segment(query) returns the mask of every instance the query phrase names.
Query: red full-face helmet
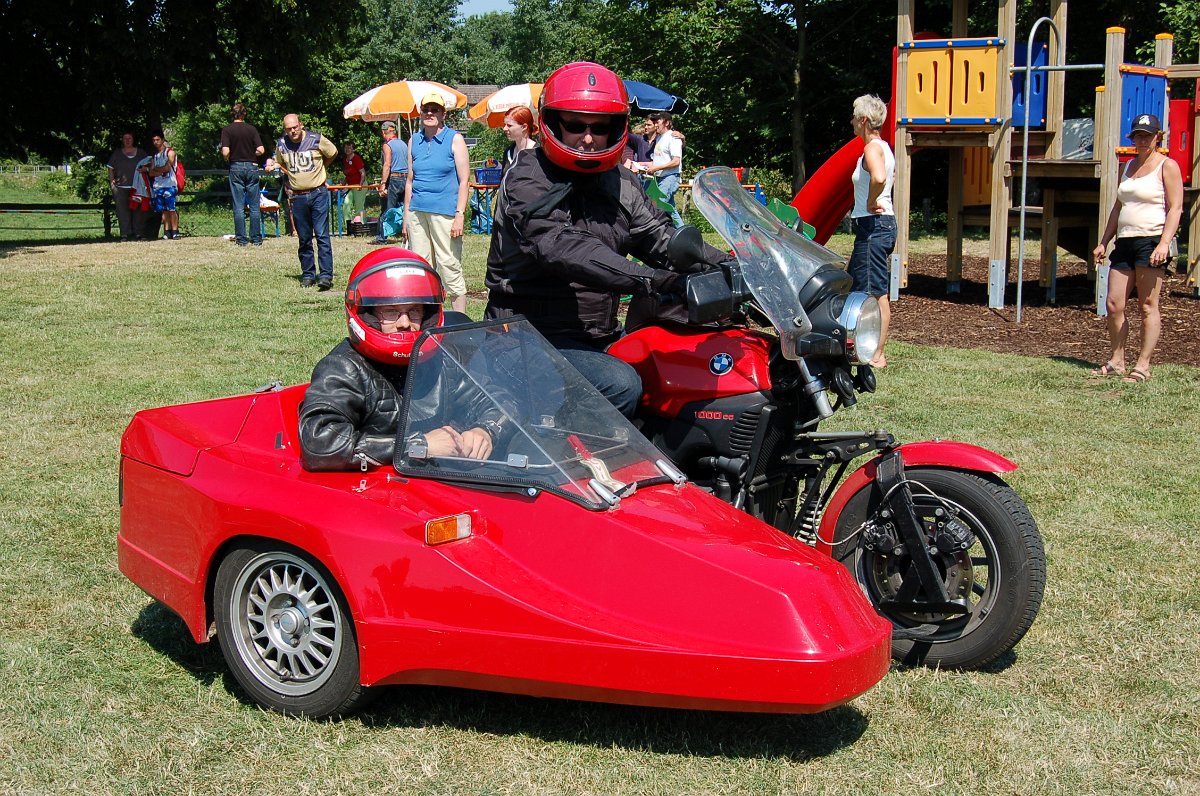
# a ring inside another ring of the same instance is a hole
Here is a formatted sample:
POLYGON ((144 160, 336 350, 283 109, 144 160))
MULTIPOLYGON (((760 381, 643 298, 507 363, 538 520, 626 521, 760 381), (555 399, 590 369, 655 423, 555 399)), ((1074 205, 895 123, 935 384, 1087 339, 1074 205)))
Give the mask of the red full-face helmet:
POLYGON ((359 260, 349 275, 345 301, 350 343, 359 353, 371 360, 389 365, 404 365, 408 363, 415 342, 422 330, 442 325, 443 316, 444 288, 438 275, 426 261, 411 251, 396 247, 387 247, 375 250, 359 260), (382 304, 423 304, 425 309, 420 330, 406 331, 384 334, 379 321, 372 312, 372 308, 382 304))
POLYGON ((550 160, 562 168, 585 173, 599 173, 615 167, 620 161, 628 136, 628 119, 629 105, 625 86, 615 73, 603 66, 589 62, 575 62, 561 67, 549 76, 544 85, 540 101, 540 115, 543 131, 542 146, 550 160), (610 117, 607 147, 599 151, 587 152, 568 146, 563 142, 561 111, 595 114, 605 114, 610 117))

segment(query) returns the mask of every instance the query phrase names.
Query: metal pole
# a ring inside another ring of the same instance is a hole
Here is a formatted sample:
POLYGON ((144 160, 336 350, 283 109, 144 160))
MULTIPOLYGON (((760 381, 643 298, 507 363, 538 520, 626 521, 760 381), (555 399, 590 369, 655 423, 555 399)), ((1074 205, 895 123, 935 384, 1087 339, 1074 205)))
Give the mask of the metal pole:
POLYGON ((1095 64, 1073 65, 1060 64, 1037 67, 1032 66, 1032 50, 1036 31, 1043 22, 1048 23, 1054 35, 1056 53, 1065 60, 1058 29, 1050 17, 1040 17, 1031 28, 1027 44, 1027 55, 1024 67, 1014 69, 1024 71, 1024 125, 1022 141, 1022 171, 1019 222, 1018 278, 1016 296, 1016 321, 1019 325, 1022 321, 1024 248, 1026 228, 1029 136, 1030 89, 1031 76, 1034 71, 1078 71, 1103 69, 1105 64, 1095 64))

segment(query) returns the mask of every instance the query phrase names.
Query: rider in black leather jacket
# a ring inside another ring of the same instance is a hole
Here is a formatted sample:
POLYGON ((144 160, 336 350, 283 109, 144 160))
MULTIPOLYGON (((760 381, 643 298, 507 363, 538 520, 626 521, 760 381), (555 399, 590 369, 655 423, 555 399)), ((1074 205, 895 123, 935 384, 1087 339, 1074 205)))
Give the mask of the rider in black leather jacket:
MULTIPOLYGON (((383 365, 369 360, 353 348, 347 339, 342 341, 316 365, 300 414, 300 432, 303 467, 313 471, 341 471, 381 465, 393 461, 401 412, 402 396, 407 368, 383 365)), ((457 418, 461 429, 480 428, 490 436, 493 448, 502 445, 510 430, 499 407, 463 377, 460 371, 441 367, 436 382, 420 385, 424 395, 419 405, 425 418, 412 418, 409 441, 419 441, 419 437, 434 430, 430 423, 421 424, 422 419, 444 419, 447 415, 457 418)))
MULTIPOLYGON (((437 274, 418 256, 400 248, 385 248, 370 253, 353 268, 348 281, 346 306, 349 335, 317 364, 298 416, 303 467, 316 471, 365 469, 393 462, 402 410, 402 395, 415 342, 425 329, 446 325, 442 307, 445 294, 437 274)), ((406 443, 422 443, 428 455, 447 455, 484 459, 512 433, 501 394, 487 395, 433 345, 424 353, 409 411, 406 443)), ((450 322, 469 321, 462 315, 450 322)))

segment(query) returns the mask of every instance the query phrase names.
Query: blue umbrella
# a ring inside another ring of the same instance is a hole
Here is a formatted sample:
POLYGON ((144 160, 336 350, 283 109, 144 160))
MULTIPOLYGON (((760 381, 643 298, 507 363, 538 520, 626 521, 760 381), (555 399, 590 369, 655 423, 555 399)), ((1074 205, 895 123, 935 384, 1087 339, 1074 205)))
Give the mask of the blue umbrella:
POLYGON ((675 115, 683 115, 688 109, 688 104, 684 99, 668 93, 654 86, 634 80, 624 80, 629 98, 632 114, 643 115, 653 111, 665 111, 675 115))

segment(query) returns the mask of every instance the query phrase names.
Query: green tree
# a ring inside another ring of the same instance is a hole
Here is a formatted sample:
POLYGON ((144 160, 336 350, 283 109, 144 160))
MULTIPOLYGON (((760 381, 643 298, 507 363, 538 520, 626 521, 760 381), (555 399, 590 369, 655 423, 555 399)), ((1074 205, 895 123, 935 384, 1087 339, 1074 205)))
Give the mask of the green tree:
POLYGON ((9 68, 0 91, 0 102, 11 110, 0 138, 0 154, 21 156, 32 150, 52 159, 105 150, 113 145, 115 134, 129 127, 141 135, 183 112, 245 98, 257 75, 287 75, 286 81, 273 82, 271 99, 293 107, 312 98, 324 99, 330 72, 322 67, 321 59, 338 60, 341 53, 357 45, 344 34, 359 27, 360 4, 322 0, 283 0, 250 4, 229 0, 198 4, 184 0, 66 0, 56 3, 10 0, 0 5, 0 40, 9 68))

